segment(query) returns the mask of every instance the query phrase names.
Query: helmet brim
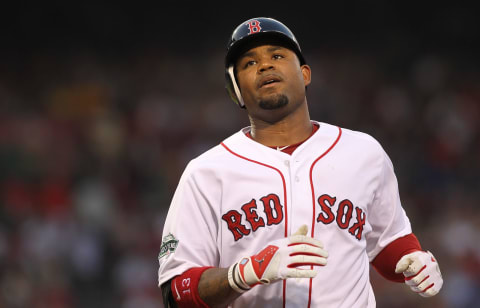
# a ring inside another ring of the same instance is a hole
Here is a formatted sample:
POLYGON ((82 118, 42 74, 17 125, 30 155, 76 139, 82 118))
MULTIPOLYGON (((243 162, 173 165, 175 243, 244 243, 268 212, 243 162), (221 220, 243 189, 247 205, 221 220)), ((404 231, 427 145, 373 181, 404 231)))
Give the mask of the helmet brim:
POLYGON ((301 65, 306 64, 306 62, 298 46, 291 38, 280 32, 274 31, 270 31, 268 32, 262 32, 252 35, 251 35, 233 43, 230 47, 229 51, 225 59, 225 67, 228 67, 233 64, 234 65, 240 56, 252 48, 264 45, 276 45, 284 47, 289 49, 295 52, 298 58, 301 65))

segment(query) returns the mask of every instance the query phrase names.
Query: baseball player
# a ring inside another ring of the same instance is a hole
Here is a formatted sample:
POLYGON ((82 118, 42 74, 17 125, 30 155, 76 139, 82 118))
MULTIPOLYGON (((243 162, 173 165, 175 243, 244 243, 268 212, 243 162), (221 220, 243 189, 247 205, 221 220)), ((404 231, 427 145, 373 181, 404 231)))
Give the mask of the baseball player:
POLYGON ((240 24, 232 34, 225 60, 226 86, 233 100, 247 112, 251 126, 242 129, 216 146, 189 162, 179 182, 166 219, 159 258, 159 282, 166 307, 375 307, 375 299, 369 279, 370 263, 387 279, 405 283, 421 296, 429 297, 438 293, 443 283, 438 263, 431 253, 422 249, 411 228, 410 222, 400 202, 397 182, 391 161, 379 143, 369 135, 310 119, 306 97, 306 88, 311 82, 311 68, 307 65, 295 36, 285 25, 274 19, 261 17, 248 20, 240 24))

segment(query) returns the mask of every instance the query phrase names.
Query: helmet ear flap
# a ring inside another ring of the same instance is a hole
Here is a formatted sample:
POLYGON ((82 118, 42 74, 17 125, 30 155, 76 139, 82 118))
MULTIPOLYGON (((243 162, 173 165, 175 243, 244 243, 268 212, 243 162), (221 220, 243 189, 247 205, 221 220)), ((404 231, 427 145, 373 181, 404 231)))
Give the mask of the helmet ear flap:
POLYGON ((227 85, 226 88, 229 95, 234 102, 241 108, 245 108, 245 105, 240 90, 236 81, 234 69, 234 65, 232 64, 227 68, 226 77, 227 81, 227 85))

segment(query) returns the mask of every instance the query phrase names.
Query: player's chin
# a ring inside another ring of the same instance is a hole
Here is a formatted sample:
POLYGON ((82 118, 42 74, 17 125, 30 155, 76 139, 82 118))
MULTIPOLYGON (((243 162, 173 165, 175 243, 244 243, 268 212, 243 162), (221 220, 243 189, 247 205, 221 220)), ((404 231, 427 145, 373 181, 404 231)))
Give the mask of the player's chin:
POLYGON ((259 106, 261 109, 268 110, 272 110, 279 109, 287 105, 288 105, 289 101, 288 97, 286 95, 282 94, 273 94, 271 95, 262 97, 259 102, 259 106))

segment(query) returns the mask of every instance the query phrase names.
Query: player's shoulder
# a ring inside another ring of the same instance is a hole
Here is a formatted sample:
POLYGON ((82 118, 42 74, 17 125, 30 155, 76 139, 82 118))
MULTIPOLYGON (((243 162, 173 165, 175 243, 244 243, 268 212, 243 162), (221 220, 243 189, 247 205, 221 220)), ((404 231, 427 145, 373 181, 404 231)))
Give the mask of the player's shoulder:
POLYGON ((357 142, 366 144, 367 145, 375 147, 380 148, 382 147, 379 141, 373 136, 365 132, 360 131, 346 128, 342 128, 344 136, 357 142))
POLYGON ((232 142, 240 138, 241 131, 232 135, 221 142, 195 157, 191 159, 186 168, 190 173, 195 170, 208 168, 213 169, 221 169, 223 163, 227 163, 228 158, 232 158, 226 150, 223 144, 227 142, 232 142))
POLYGON ((373 136, 365 132, 348 128, 337 126, 327 123, 319 122, 321 126, 328 127, 328 130, 332 132, 337 132, 340 128, 341 136, 339 141, 345 145, 356 147, 363 149, 371 149, 372 151, 376 151, 383 152, 383 148, 380 142, 373 136))

